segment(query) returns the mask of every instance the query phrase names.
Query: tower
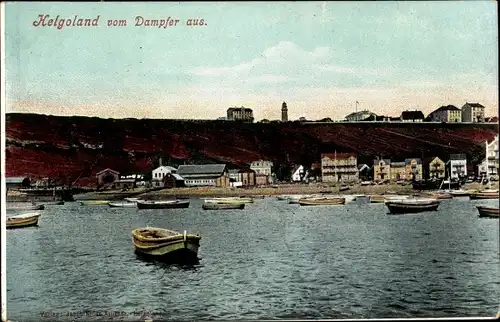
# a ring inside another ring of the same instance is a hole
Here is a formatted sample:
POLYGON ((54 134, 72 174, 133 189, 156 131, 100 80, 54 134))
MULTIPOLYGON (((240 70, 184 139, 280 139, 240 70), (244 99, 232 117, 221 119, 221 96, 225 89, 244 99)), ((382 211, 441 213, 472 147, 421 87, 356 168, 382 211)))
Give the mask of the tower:
POLYGON ((288 111, 286 102, 283 102, 282 105, 281 113, 282 115, 282 122, 287 122, 288 120, 288 111))

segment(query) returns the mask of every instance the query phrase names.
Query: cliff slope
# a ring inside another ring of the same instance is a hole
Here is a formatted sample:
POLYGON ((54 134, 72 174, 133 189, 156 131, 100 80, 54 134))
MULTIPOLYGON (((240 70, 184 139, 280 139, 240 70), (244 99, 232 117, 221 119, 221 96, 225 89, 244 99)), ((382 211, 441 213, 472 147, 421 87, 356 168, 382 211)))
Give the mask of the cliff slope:
POLYGON ((293 122, 283 123, 251 124, 220 121, 196 121, 139 119, 103 119, 91 117, 65 117, 18 113, 6 115, 6 176, 17 176, 30 175, 38 177, 57 177, 64 181, 79 179, 78 184, 85 185, 94 180, 95 173, 109 167, 124 173, 146 172, 157 166, 159 157, 170 164, 213 162, 227 163, 230 167, 243 167, 255 160, 262 159, 272 160, 276 165, 307 164, 320 161, 320 153, 336 152, 357 152, 358 162, 371 164, 375 156, 400 160, 411 157, 423 157, 439 156, 447 161, 449 153, 465 153, 474 164, 484 159, 484 141, 493 139, 498 132, 498 124, 450 124, 428 123, 415 124, 405 123, 305 123, 293 122))

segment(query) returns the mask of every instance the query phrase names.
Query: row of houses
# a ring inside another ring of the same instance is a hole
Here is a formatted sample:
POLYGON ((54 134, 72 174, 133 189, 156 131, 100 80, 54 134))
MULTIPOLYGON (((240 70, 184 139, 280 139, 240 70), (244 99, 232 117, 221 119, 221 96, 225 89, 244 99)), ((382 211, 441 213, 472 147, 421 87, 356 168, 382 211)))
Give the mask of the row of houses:
POLYGON ((442 106, 432 112, 426 117, 422 111, 418 110, 409 110, 403 111, 399 117, 380 116, 370 111, 366 110, 352 113, 346 116, 345 120, 350 122, 369 121, 405 122, 442 122, 455 123, 462 122, 473 123, 498 122, 498 118, 496 117, 489 118, 485 117, 485 107, 478 103, 470 103, 466 102, 461 109, 453 105, 442 106))

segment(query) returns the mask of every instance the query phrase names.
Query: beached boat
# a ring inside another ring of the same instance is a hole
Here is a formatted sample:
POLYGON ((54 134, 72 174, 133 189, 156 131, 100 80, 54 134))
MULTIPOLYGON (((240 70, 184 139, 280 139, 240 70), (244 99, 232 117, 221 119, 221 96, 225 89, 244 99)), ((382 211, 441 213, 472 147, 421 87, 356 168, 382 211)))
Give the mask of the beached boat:
POLYGON ((372 182, 370 181, 362 181, 360 185, 363 186, 367 186, 372 184, 372 182))
POLYGON ((328 205, 341 205, 345 204, 345 198, 305 198, 299 200, 299 204, 302 206, 309 206, 328 205))
POLYGON ((339 191, 345 191, 350 189, 351 188, 347 185, 341 185, 339 189, 339 191))
POLYGON ((188 208, 191 201, 187 200, 181 200, 159 201, 149 201, 141 200, 136 202, 138 209, 163 209, 184 208, 188 208))
POLYGON ((499 198, 499 194, 498 190, 486 190, 479 192, 470 194, 469 197, 471 199, 497 199, 499 198))
POLYGON ((81 203, 79 204, 88 206, 101 205, 106 205, 111 201, 107 200, 84 200, 79 202, 81 203))
POLYGON ((445 190, 445 193, 449 193, 450 194, 454 197, 464 197, 468 196, 472 193, 473 193, 477 192, 472 190, 466 190, 458 189, 456 190, 445 190))
POLYGON ((439 206, 439 202, 437 199, 427 198, 421 198, 417 199, 412 199, 396 200, 386 201, 385 204, 388 207, 391 214, 417 213, 422 212, 429 211, 433 211, 437 210, 439 206))
POLYGON ((405 200, 409 198, 411 196, 407 195, 383 195, 384 198, 384 202, 388 201, 392 201, 405 200))
POLYGON ((381 203, 385 202, 385 196, 383 195, 371 195, 369 199, 369 202, 372 203, 381 203))
POLYGON ((453 195, 449 193, 439 192, 435 192, 437 193, 430 193, 429 192, 428 197, 436 199, 452 199, 453 197, 453 195))
POLYGON ((493 208, 481 206, 476 206, 476 209, 477 207, 479 213, 479 217, 498 218, 500 218, 500 209, 498 208, 493 208))
POLYGON ((137 206, 136 202, 109 202, 108 205, 110 207, 117 208, 121 208, 132 207, 136 208, 137 206))
POLYGON ((140 198, 134 197, 127 197, 129 198, 125 198, 123 199, 129 202, 135 202, 139 200, 140 200, 140 198))
POLYGON ((33 226, 37 226, 38 224, 38 219, 40 215, 39 213, 35 212, 33 213, 26 213, 18 215, 8 217, 6 223, 6 228, 8 229, 21 228, 33 226))
POLYGON ((238 204, 241 203, 252 203, 254 202, 253 198, 247 197, 223 197, 221 198, 214 198, 206 199, 204 200, 209 202, 226 203, 234 203, 238 204))
POLYGON ((220 210, 239 209, 244 209, 245 205, 245 203, 228 203, 210 202, 206 202, 202 205, 202 209, 207 210, 220 210))
POLYGON ((10 205, 6 207, 6 210, 9 211, 19 211, 38 210, 44 210, 45 206, 42 204, 29 204, 25 205, 10 205))
POLYGON ((189 234, 185 231, 182 233, 161 228, 146 227, 132 230, 132 241, 136 253, 140 255, 152 257, 159 259, 171 260, 175 259, 182 260, 196 260, 201 237, 197 234, 189 234))

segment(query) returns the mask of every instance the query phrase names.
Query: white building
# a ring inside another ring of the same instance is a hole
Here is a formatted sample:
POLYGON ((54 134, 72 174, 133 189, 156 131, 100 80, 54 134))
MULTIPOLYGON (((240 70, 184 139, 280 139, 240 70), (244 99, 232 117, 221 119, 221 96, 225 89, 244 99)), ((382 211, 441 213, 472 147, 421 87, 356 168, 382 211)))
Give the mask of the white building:
POLYGON ((250 169, 254 171, 256 175, 262 174, 268 176, 269 180, 269 184, 273 182, 273 178, 272 173, 273 162, 264 160, 256 160, 258 161, 253 161, 250 165, 250 169))
POLYGON ((169 166, 159 166, 159 167, 153 170, 152 173, 152 184, 154 187, 158 187, 163 186, 163 178, 168 174, 175 174, 177 173, 177 169, 173 167, 169 166))
POLYGON ((469 103, 465 102, 467 103, 462 107, 462 122, 466 122, 479 123, 485 122, 485 107, 478 103, 469 103))
POLYGON ((467 176, 467 162, 466 155, 464 154, 452 154, 450 155, 450 159, 448 162, 450 166, 450 175, 451 179, 460 179, 458 178, 463 177, 467 176))
POLYGON ((487 178, 492 178, 499 179, 499 136, 497 135, 491 142, 485 141, 485 158, 482 163, 478 167, 478 174, 487 178))
POLYGON ((376 114, 372 112, 367 110, 362 110, 364 111, 354 112, 346 116, 345 119, 346 121, 355 122, 359 121, 363 121, 371 117, 372 115, 375 119, 377 116, 376 114))
POLYGON ((292 171, 292 181, 295 182, 301 182, 305 178, 306 172, 303 166, 301 165, 294 167, 294 169, 292 171))

